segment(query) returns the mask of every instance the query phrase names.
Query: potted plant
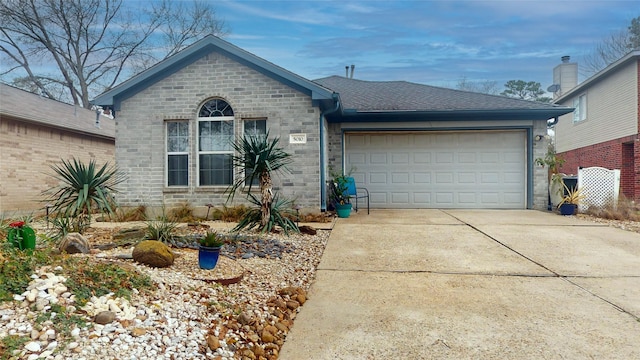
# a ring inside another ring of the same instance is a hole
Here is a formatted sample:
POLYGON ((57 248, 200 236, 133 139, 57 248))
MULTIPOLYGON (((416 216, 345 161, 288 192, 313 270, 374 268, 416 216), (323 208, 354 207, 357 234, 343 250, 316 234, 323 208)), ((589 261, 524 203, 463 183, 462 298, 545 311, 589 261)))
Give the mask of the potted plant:
POLYGON ((535 163, 540 166, 548 168, 549 190, 549 199, 552 206, 559 206, 562 199, 563 184, 562 180, 564 175, 558 171, 566 161, 556 153, 553 143, 549 142, 546 154, 544 158, 536 158, 535 163))
POLYGON ((350 200, 351 196, 349 195, 348 188, 348 180, 346 175, 337 175, 331 180, 330 187, 331 191, 330 194, 331 200, 336 210, 338 217, 343 218, 349 218, 352 207, 350 200))
POLYGON ((210 230, 204 237, 199 240, 198 256, 198 260, 200 268, 203 269, 211 270, 216 267, 221 249, 225 242, 223 237, 219 234, 210 230))
POLYGON ((585 198, 581 188, 570 188, 566 186, 566 184, 562 183, 564 190, 564 195, 558 206, 561 215, 575 215, 579 202, 585 198))

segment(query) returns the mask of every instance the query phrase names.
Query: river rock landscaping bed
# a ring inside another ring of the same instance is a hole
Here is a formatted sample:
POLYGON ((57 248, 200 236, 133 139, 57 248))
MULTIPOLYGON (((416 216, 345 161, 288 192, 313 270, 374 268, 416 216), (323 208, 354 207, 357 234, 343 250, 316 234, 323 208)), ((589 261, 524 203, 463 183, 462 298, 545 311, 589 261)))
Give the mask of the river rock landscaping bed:
MULTIPOLYGON (((91 229, 86 235, 93 249, 90 254, 75 254, 91 261, 115 263, 149 276, 153 283, 153 291, 134 291, 130 300, 119 298, 112 294, 91 298, 87 304, 80 306, 68 290, 58 268, 40 268, 33 276, 29 288, 22 294, 16 294, 13 301, 0 303, 0 339, 10 335, 30 338, 10 358, 25 359, 276 359, 287 334, 306 298, 306 292, 312 282, 330 231, 318 231, 316 235, 292 235, 268 234, 264 235, 242 234, 229 246, 225 246, 218 266, 212 271, 198 269, 197 253, 192 242, 184 241, 171 249, 176 255, 174 264, 166 268, 151 268, 131 261, 132 246, 105 246, 120 229, 91 229), (66 328, 58 326, 63 319, 66 328)), ((207 228, 184 229, 187 237, 202 234, 207 228)))

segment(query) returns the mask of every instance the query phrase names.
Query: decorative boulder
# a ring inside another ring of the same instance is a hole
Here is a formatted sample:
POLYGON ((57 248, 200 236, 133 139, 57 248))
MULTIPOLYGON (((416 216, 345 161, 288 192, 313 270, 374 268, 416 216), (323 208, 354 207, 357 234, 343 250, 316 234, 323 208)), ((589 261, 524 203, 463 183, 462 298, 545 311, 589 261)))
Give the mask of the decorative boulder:
POLYGON ((133 250, 132 257, 136 262, 153 267, 163 268, 172 265, 174 261, 174 255, 168 246, 161 242, 156 240, 147 240, 139 243, 133 250))
POLYGON ((110 311, 101 311, 101 312, 97 314, 94 318, 94 322, 98 324, 105 325, 111 323, 116 319, 116 315, 114 312, 110 311))
POLYGON ((59 249, 61 253, 75 254, 78 253, 89 253, 90 247, 88 242, 85 237, 78 233, 68 233, 63 239, 60 244, 59 249))
POLYGON ((146 229, 144 228, 131 228, 129 229, 124 229, 113 235, 113 240, 116 241, 123 241, 133 239, 143 239, 146 234, 146 229))
POLYGON ((309 235, 316 235, 317 231, 316 229, 310 226, 306 225, 298 226, 301 233, 309 235))

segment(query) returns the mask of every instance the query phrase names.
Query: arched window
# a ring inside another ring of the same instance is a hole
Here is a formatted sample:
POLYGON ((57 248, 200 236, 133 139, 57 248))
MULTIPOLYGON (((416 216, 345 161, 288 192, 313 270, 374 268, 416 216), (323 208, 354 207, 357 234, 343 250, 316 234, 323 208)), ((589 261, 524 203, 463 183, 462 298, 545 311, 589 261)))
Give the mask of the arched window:
POLYGON ((221 99, 211 99, 203 104, 198 113, 198 164, 199 186, 220 185, 230 185, 233 181, 233 150, 232 143, 234 140, 234 115, 232 107, 225 101, 221 99))

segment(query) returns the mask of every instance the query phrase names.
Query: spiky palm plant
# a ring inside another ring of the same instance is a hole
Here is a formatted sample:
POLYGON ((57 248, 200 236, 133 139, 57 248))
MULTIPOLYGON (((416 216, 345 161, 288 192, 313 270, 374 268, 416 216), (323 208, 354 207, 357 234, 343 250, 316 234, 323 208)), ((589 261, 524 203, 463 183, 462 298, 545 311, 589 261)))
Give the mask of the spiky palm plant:
POLYGON ((291 155, 282 150, 279 146, 278 148, 279 138, 269 139, 269 133, 263 136, 247 136, 232 144, 236 154, 233 158, 234 165, 242 169, 241 174, 229 189, 229 193, 228 200, 232 200, 237 191, 242 188, 247 184, 249 194, 256 180, 258 178, 261 195, 260 204, 260 226, 264 231, 270 222, 273 199, 274 197, 272 179, 272 174, 280 172, 288 172, 287 165, 292 162, 291 155))
POLYGON ((44 191, 45 201, 52 203, 51 208, 55 215, 79 219, 83 218, 90 222, 92 210, 97 209, 102 213, 107 212, 112 215, 115 202, 113 194, 117 191, 115 187, 125 179, 118 171, 117 168, 106 163, 101 168, 97 167, 95 160, 91 159, 88 165, 73 157, 72 161, 61 160, 62 164, 52 165, 51 169, 55 172, 51 176, 60 182, 60 185, 44 191))
POLYGON ((249 230, 260 227, 262 232, 272 232, 278 225, 282 228, 285 234, 288 235, 290 231, 299 232, 297 225, 291 219, 295 214, 293 211, 291 206, 293 202, 290 200, 279 198, 278 194, 274 194, 273 201, 271 204, 270 215, 269 219, 266 224, 261 225, 262 214, 261 211, 261 203, 256 197, 249 193, 249 201, 258 206, 248 210, 240 220, 237 226, 232 230, 239 231, 245 228, 249 230))

